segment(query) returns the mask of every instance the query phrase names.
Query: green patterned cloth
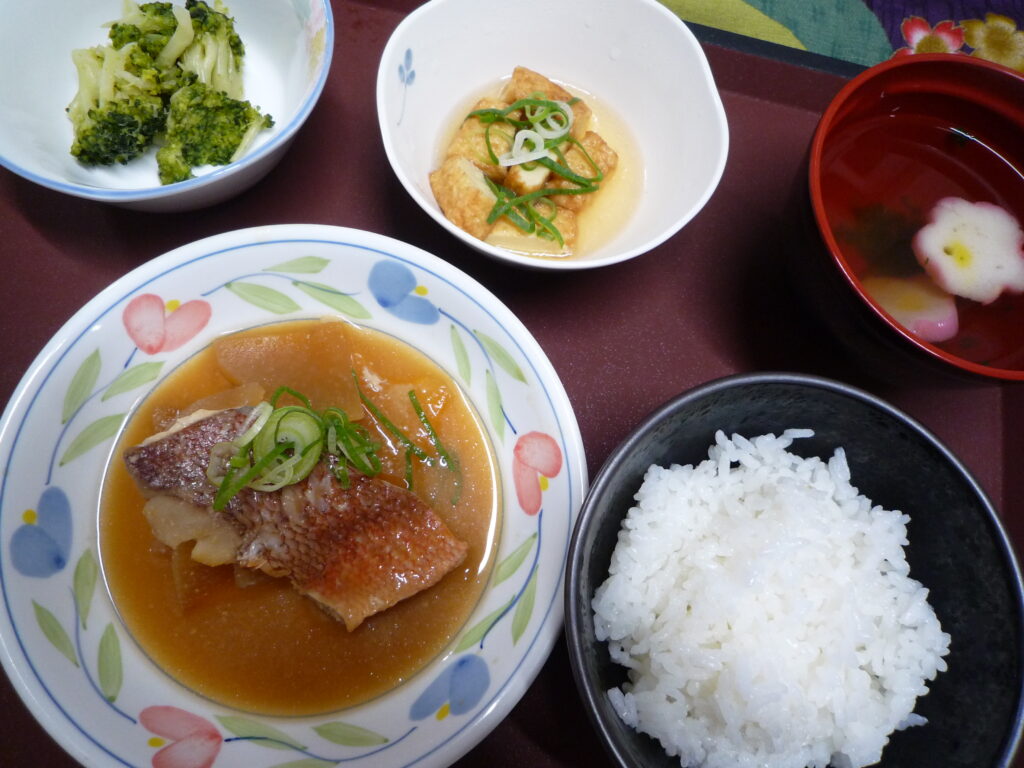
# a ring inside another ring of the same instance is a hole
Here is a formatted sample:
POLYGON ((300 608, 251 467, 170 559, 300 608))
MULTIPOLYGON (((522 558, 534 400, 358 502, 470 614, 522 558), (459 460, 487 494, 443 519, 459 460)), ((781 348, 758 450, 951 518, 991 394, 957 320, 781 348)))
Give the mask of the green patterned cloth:
POLYGON ((1024 30, 1018 28, 1018 20, 1024 21, 1024 0, 879 0, 661 0, 664 4, 686 21, 824 55, 852 63, 869 66, 895 55, 938 51, 976 55, 1024 71, 1024 30))

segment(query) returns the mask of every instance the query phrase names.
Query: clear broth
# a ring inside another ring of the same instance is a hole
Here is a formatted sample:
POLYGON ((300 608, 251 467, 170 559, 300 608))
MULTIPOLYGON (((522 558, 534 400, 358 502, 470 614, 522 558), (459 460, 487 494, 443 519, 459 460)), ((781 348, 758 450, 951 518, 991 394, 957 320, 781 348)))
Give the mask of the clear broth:
MULTIPOLYGON (((861 279, 873 276, 905 276, 922 273, 910 247, 914 234, 927 223, 929 212, 940 199, 949 196, 998 204, 1024 223, 1024 179, 1019 127, 1004 117, 964 104, 937 109, 934 100, 903 95, 897 100, 881 98, 871 116, 859 119, 837 132, 822 157, 822 196, 829 223, 851 269, 861 279)), ((960 330, 954 338, 935 346, 966 360, 1005 369, 1024 369, 1024 296, 1005 294, 989 306, 956 297, 960 330)))

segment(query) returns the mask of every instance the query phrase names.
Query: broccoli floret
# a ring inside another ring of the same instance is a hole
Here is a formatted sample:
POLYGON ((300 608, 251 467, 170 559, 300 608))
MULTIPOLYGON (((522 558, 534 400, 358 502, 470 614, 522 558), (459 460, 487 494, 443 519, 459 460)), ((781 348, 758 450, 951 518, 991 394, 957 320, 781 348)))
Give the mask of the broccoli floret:
POLYGON ((154 58, 160 53, 175 32, 178 22, 170 2, 152 2, 141 5, 129 4, 123 17, 112 25, 108 35, 114 48, 120 48, 131 42, 137 42, 144 51, 154 58))
POLYGON ((196 73, 200 82, 222 91, 234 98, 242 98, 242 62, 244 55, 244 46, 234 27, 234 20, 223 12, 227 9, 218 1, 213 9, 203 0, 187 0, 185 6, 192 18, 194 39, 181 55, 180 60, 181 67, 187 71, 196 73))
POLYGON ((273 120, 248 102, 234 98, 199 81, 179 90, 171 97, 167 120, 165 143, 156 154, 161 183, 168 184, 192 178, 192 168, 204 165, 226 165, 244 154, 260 131, 273 126, 273 120))
POLYGON ((164 124, 164 108, 161 99, 152 100, 139 97, 131 99, 119 100, 108 103, 105 108, 89 110, 86 118, 80 125, 71 148, 71 154, 87 165, 109 165, 115 163, 125 164, 144 153, 164 124))
POLYGON ((242 75, 243 45, 221 0, 186 0, 184 6, 166 2, 138 3, 126 0, 123 17, 110 25, 110 45, 72 52, 79 78, 79 90, 67 111, 76 135, 70 152, 82 162, 91 165, 126 163, 166 136, 157 154, 161 181, 165 184, 190 178, 196 165, 224 165, 243 155, 260 131, 273 125, 273 120, 242 99, 242 75))
POLYGON ((187 180, 193 178, 192 167, 184 158, 181 145, 176 143, 163 145, 157 152, 158 171, 161 184, 165 185, 187 180))
POLYGON ((142 154, 165 125, 166 105, 160 94, 159 77, 151 58, 134 43, 117 50, 107 46, 75 51, 73 57, 79 76, 79 90, 67 110, 74 128, 74 140, 70 153, 87 165, 123 164, 142 154))

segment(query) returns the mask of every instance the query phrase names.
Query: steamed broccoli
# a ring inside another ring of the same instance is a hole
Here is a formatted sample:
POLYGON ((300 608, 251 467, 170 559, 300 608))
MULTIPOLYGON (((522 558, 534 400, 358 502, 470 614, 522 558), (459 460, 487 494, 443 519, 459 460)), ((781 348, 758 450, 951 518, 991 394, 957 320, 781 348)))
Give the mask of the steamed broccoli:
POLYGON ((113 47, 120 48, 128 43, 137 42, 140 48, 150 55, 161 69, 167 69, 174 66, 182 54, 194 40, 195 34, 191 16, 186 9, 168 2, 154 2, 138 5, 131 0, 126 0, 123 18, 112 24, 109 36, 113 47))
POLYGON ((167 2, 138 3, 126 0, 122 18, 110 25, 110 45, 72 52, 79 78, 79 90, 67 111, 76 135, 70 152, 86 165, 122 164, 142 154, 152 144, 164 144, 156 155, 162 184, 191 178, 193 166, 230 163, 248 148, 258 132, 273 125, 273 120, 242 99, 241 66, 245 49, 221 0, 214 0, 213 7, 204 0, 186 0, 184 7, 167 2))
POLYGON ((198 81, 179 90, 171 97, 167 120, 165 142, 156 154, 161 183, 168 184, 192 178, 192 168, 203 165, 223 165, 231 162, 244 154, 258 133, 274 124, 271 117, 263 114, 248 102, 232 98, 223 92, 198 81))
POLYGON ((181 53, 181 66, 184 70, 196 73, 200 82, 222 91, 232 98, 242 98, 241 66, 244 54, 244 45, 235 30, 233 20, 223 12, 226 8, 217 1, 213 9, 203 0, 187 0, 185 6, 191 15, 194 32, 194 41, 181 53))
POLYGON ((107 47, 76 50, 73 55, 79 78, 79 90, 67 110, 75 129, 75 136, 70 153, 84 163, 94 165, 119 163, 123 164, 143 153, 165 125, 166 107, 160 92, 159 74, 150 57, 134 43, 117 50, 107 47))
POLYGON ((112 46, 118 49, 131 42, 136 42, 146 53, 155 58, 165 46, 177 28, 178 22, 173 12, 171 2, 154 2, 138 6, 130 3, 125 9, 125 15, 118 21, 111 25, 109 36, 112 46))

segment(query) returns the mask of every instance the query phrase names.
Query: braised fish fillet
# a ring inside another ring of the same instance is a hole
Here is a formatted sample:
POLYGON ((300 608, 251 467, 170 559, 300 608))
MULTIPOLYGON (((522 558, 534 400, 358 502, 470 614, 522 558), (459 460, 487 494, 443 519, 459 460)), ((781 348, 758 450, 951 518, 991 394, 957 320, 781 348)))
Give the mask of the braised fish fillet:
POLYGON ((125 451, 124 458, 129 472, 146 496, 172 496, 199 507, 233 527, 240 538, 234 560, 240 565, 290 579, 294 587, 339 616, 352 631, 366 618, 434 584, 463 561, 467 548, 429 506, 409 491, 382 480, 350 471, 351 485, 343 489, 323 461, 303 481, 271 493, 245 488, 229 501, 224 511, 212 510, 216 488, 205 476, 212 446, 238 436, 251 409, 239 408, 215 412, 125 451))

